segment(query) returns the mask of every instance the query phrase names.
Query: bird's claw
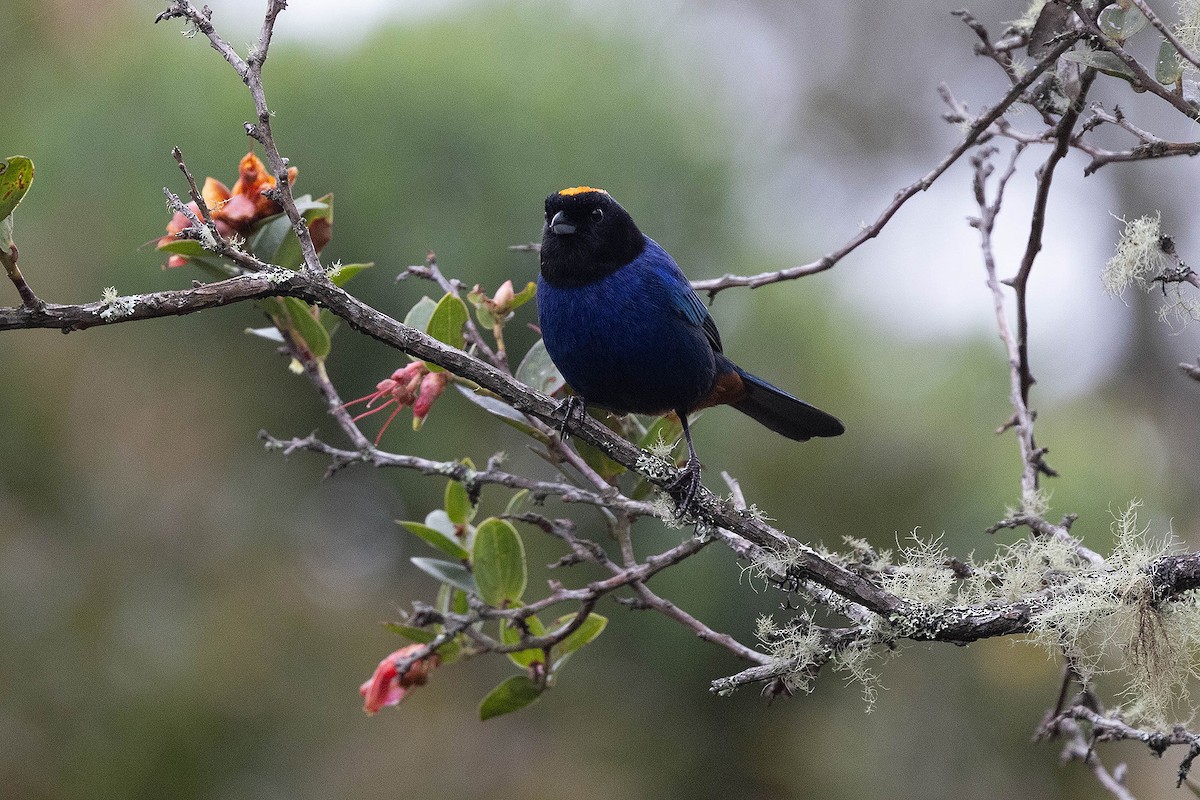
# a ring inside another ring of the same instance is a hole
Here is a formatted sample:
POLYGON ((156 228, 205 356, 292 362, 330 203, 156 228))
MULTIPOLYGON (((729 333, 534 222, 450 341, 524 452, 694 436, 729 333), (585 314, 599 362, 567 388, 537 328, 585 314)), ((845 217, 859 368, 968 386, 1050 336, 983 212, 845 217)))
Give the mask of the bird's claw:
POLYGON ((678 472, 677 476, 663 488, 677 503, 676 511, 680 517, 693 516, 698 509, 699 492, 702 486, 701 479, 701 467, 698 460, 689 459, 687 465, 678 472))
POLYGON ((573 417, 578 417, 581 422, 586 413, 586 405, 578 395, 568 395, 559 405, 558 409, 562 414, 562 419, 558 426, 560 440, 565 443, 569 437, 568 427, 573 417), (578 414, 575 409, 579 409, 578 414))

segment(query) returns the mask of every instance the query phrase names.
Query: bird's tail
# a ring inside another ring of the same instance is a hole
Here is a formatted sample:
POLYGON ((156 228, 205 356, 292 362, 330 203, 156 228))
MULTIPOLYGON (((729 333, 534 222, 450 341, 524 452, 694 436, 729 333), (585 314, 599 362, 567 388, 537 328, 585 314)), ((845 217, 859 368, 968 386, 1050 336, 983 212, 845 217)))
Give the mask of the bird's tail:
POLYGON ((774 432, 796 441, 805 441, 814 437, 831 437, 841 435, 845 429, 843 423, 835 417, 801 400, 763 380, 731 364, 741 379, 746 392, 744 399, 732 404, 734 408, 746 414, 774 432))

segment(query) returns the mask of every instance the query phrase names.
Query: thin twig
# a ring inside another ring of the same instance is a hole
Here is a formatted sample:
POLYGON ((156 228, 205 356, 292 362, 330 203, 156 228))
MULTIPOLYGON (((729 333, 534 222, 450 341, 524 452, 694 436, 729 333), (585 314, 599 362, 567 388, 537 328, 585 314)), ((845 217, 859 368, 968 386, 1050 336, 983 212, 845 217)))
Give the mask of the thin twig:
POLYGON ((962 141, 930 171, 920 179, 900 190, 873 223, 866 226, 845 245, 813 262, 781 270, 746 276, 727 274, 719 278, 691 282, 696 292, 707 292, 712 299, 719 291, 738 286, 754 288, 781 281, 799 278, 828 270, 863 244, 877 236, 900 208, 915 195, 926 190, 985 134, 995 120, 999 118, 1015 103, 1021 99, 1026 90, 1037 78, 1077 41, 1079 34, 1072 34, 1067 36, 1030 68, 997 105, 980 115, 968 128, 962 141))

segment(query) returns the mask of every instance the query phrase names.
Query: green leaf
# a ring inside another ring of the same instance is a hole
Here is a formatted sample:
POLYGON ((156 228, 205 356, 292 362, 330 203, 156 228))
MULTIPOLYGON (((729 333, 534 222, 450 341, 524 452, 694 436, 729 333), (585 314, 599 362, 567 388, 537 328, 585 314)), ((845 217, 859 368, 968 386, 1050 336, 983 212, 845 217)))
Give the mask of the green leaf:
POLYGON ((507 679, 497 686, 482 700, 479 708, 480 718, 483 721, 522 709, 537 700, 544 690, 525 675, 516 675, 507 679))
POLYGON ((1095 69, 1105 74, 1128 81, 1137 88, 1138 79, 1130 69, 1121 59, 1111 52, 1098 50, 1078 50, 1066 53, 1061 57, 1065 60, 1076 62, 1095 69))
POLYGON ((389 622, 384 624, 388 630, 419 644, 427 644, 433 641, 437 635, 434 631, 389 622))
POLYGON ((579 454, 587 464, 606 480, 610 481, 627 471, 623 465, 609 458, 603 451, 584 441, 576 439, 574 443, 579 454))
MULTIPOLYGON (((551 650, 556 658, 569 654, 589 643, 598 637, 603 631, 607 624, 607 618, 599 614, 589 613, 588 617, 570 634, 551 650)), ((576 615, 568 614, 557 619, 551 629, 557 629, 569 623, 576 615)))
POLYGON ((528 282, 525 288, 514 295, 513 299, 509 305, 510 309, 514 310, 518 308, 533 299, 536 295, 537 285, 535 282, 528 282))
POLYGON ((396 520, 397 523, 427 543, 454 558, 462 560, 469 560, 470 554, 456 540, 429 526, 417 522, 396 520))
MULTIPOLYGON (((456 348, 462 349, 465 343, 463 332, 463 328, 469 317, 469 313, 465 303, 458 296, 448 292, 437 304, 425 329, 428 334, 439 341, 456 348)), ((430 369, 441 369, 431 364, 430 369)))
POLYGON ((523 513, 531 504, 531 492, 527 489, 521 489, 514 494, 509 500, 503 513, 506 516, 514 516, 523 513))
POLYGON ((1178 82, 1183 74, 1183 62, 1174 46, 1168 40, 1162 40, 1156 62, 1155 75, 1156 80, 1165 85, 1172 85, 1178 82))
POLYGON ((489 299, 487 295, 477 287, 467 293, 467 300, 474 308, 477 321, 487 329, 491 329, 497 321, 487 304, 489 299))
POLYGON ((29 158, 22 156, 12 156, 0 162, 0 220, 6 219, 11 215, 30 187, 34 176, 34 164, 29 158))
POLYGON ((329 334, 314 315, 312 306, 294 297, 282 297, 283 302, 293 329, 302 339, 313 356, 319 360, 326 358, 329 354, 331 349, 331 342, 329 334))
POLYGON ((329 272, 328 276, 331 282, 337 286, 342 287, 350 280, 361 272, 374 266, 374 262, 367 262, 363 263, 359 263, 339 265, 329 272))
POLYGON ((444 508, 450 520, 454 523, 460 525, 468 524, 474 517, 476 509, 472 503, 466 488, 459 481, 449 480, 444 493, 444 508))
POLYGON ((1111 5, 1102 10, 1097 19, 1098 25, 1105 36, 1118 42, 1123 42, 1142 29, 1149 22, 1143 13, 1135 6, 1131 6, 1127 9, 1123 9, 1118 5, 1111 5))
MULTIPOLYGON (((332 223, 333 209, 333 195, 330 193, 314 201, 307 194, 296 199, 296 206, 307 224, 311 224, 313 220, 320 218, 329 219, 332 223)), ((289 268, 299 267, 303 262, 303 255, 299 240, 290 225, 289 219, 288 231, 270 263, 289 268)))
MULTIPOLYGON (((384 623, 385 628, 418 644, 428 644, 436 638, 439 632, 432 631, 396 623, 384 623)), ((461 650, 461 646, 455 638, 437 647, 435 651, 442 660, 443 665, 448 664, 457 658, 461 650)))
MULTIPOLYGON (((516 665, 523 668, 528 668, 533 662, 544 662, 546 658, 545 652, 538 647, 509 653, 508 658, 516 665)), ((507 620, 502 620, 500 627, 500 637, 503 644, 510 645, 518 643, 523 635, 519 626, 507 620)), ((535 636, 543 636, 546 628, 534 614, 525 620, 531 634, 535 636)))
MULTIPOLYGON (((269 264, 276 264, 280 266, 289 266, 279 263, 276 259, 276 255, 280 249, 283 241, 291 232, 291 223, 285 214, 280 213, 256 222, 248 240, 248 248, 252 254, 269 264)), ((290 267, 299 266, 297 262, 290 267)))
MULTIPOLYGON (((298 267, 303 261, 302 251, 289 218, 281 213, 264 219, 256 224, 256 229, 250 237, 249 248, 254 255, 268 263, 291 269, 298 267)), ((333 194, 328 194, 315 201, 307 194, 295 199, 297 209, 308 224, 319 217, 332 220, 333 208, 332 204, 333 194)))
POLYGON ((462 565, 433 558, 414 557, 409 560, 419 569, 443 583, 473 594, 481 594, 473 574, 462 565))
POLYGON ((159 251, 185 256, 191 265, 200 267, 220 278, 225 278, 240 274, 238 269, 202 246, 198 241, 189 239, 176 239, 156 246, 159 251))
POLYGON ((423 296, 409 311, 405 317, 404 324, 417 330, 422 331, 426 330, 435 308, 437 307, 437 303, 427 296, 423 296))
POLYGON ((656 446, 661 441, 669 445, 678 446, 682 438, 682 425, 678 417, 674 413, 658 417, 654 420, 641 438, 638 443, 642 449, 650 449, 656 446))
POLYGON ((182 255, 190 258, 194 257, 207 256, 212 257, 212 252, 203 247, 198 240, 190 239, 174 239, 162 244, 158 245, 156 249, 168 253, 182 255))
POLYGON ((523 543, 516 529, 506 521, 492 517, 481 523, 476 532, 472 555, 472 563, 480 597, 490 605, 499 608, 519 602, 527 584, 527 569, 523 543))
POLYGON ((565 384, 565 380, 557 368, 552 362, 543 342, 540 338, 530 349, 522 360, 514 375, 517 380, 544 394, 553 394, 562 388, 565 384))
POLYGON ((545 444, 549 444, 550 438, 533 428, 523 414, 497 398, 477 392, 459 384, 455 384, 455 388, 468 400, 513 427, 545 444))

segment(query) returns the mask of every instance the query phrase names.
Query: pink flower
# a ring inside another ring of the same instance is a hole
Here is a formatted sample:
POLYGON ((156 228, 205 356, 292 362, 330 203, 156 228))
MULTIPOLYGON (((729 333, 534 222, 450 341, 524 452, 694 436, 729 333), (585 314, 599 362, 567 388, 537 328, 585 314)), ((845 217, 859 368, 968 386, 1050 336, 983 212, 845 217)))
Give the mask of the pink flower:
POLYGON ((398 662, 407 660, 415 653, 420 652, 425 646, 421 644, 409 644, 392 653, 381 661, 371 678, 364 682, 359 690, 364 699, 364 711, 369 714, 376 714, 382 707, 397 705, 415 687, 425 685, 431 672, 440 665, 441 658, 435 653, 427 655, 414 661, 401 676, 398 671, 398 662))
POLYGON ((422 378, 418 395, 413 405, 413 430, 419 430, 437 398, 443 393, 448 382, 448 375, 444 372, 429 372, 422 378))
MULTIPOLYGON (((365 402, 368 410, 353 418, 355 422, 365 417, 380 412, 395 403, 395 408, 380 430, 375 440, 375 445, 379 444, 383 434, 392 421, 402 409, 419 401, 419 392, 423 391, 423 376, 428 378, 426 365, 420 361, 415 361, 396 371, 390 377, 379 382, 374 392, 343 404, 342 409, 365 402), (384 401, 376 407, 371 407, 380 400, 384 401)), ((433 403, 431 398, 427 404, 433 403)))

